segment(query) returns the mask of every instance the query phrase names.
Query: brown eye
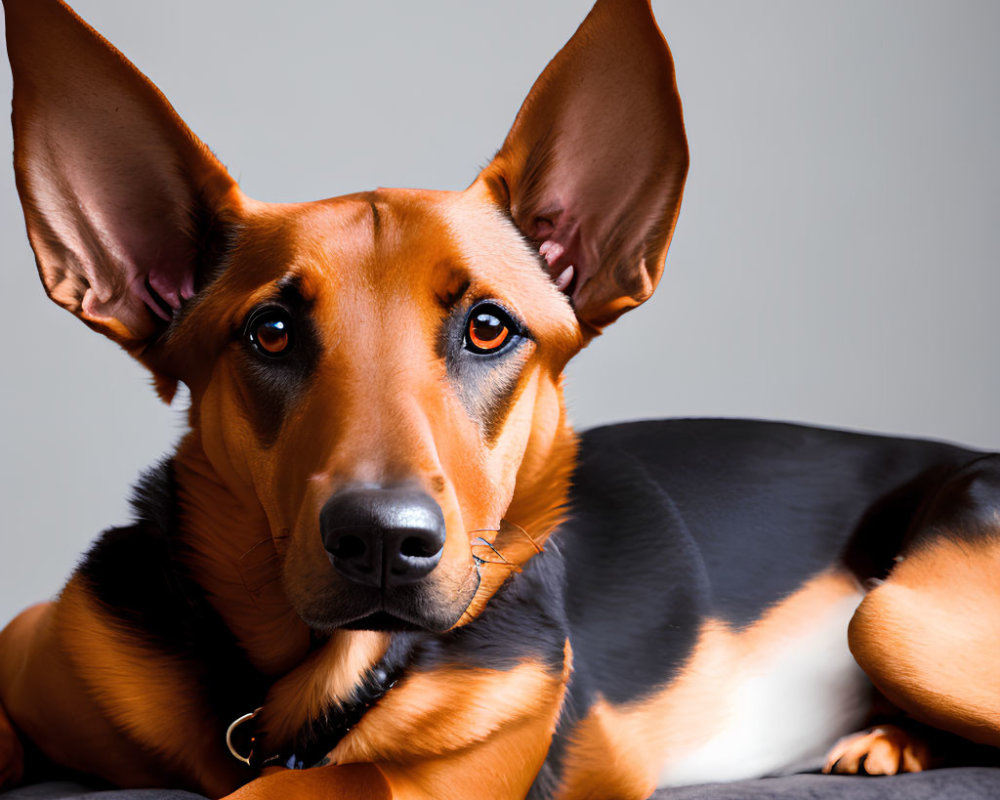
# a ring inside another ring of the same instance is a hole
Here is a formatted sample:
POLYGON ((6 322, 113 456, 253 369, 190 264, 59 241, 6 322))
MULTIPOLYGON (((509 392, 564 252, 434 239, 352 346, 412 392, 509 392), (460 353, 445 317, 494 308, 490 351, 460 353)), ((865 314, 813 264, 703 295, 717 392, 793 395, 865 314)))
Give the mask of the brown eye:
POLYGON ((514 324, 507 313, 495 305, 488 303, 483 303, 473 308, 469 316, 466 329, 466 347, 474 353, 485 354, 497 352, 509 341, 514 331, 514 324))
POLYGON ((291 322, 285 310, 271 309, 253 317, 248 327, 248 337, 250 342, 259 353, 268 356, 281 356, 289 350, 291 343, 291 322))

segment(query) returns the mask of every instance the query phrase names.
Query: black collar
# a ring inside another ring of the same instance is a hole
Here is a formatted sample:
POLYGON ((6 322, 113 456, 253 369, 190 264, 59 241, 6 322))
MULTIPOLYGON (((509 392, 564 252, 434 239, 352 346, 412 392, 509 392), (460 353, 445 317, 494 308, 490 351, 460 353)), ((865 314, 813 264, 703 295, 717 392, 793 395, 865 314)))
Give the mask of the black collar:
POLYGON ((380 661, 366 672, 349 697, 340 702, 332 702, 318 718, 305 724, 288 745, 275 751, 256 746, 259 741, 266 739, 266 731, 257 729, 254 723, 261 709, 244 715, 231 724, 226 735, 226 743, 234 757, 258 771, 266 767, 281 766, 291 769, 302 769, 323 765, 328 755, 373 706, 377 704, 396 683, 409 663, 419 635, 399 633, 394 635, 386 653, 380 661))

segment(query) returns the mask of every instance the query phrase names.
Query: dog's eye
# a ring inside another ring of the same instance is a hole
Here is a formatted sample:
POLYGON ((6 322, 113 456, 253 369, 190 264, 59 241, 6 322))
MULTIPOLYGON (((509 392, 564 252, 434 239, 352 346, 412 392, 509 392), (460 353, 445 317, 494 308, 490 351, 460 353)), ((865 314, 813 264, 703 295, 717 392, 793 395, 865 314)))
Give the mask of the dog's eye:
POLYGON ((480 303, 471 310, 466 324, 465 339, 466 348, 475 353, 486 354, 498 352, 511 338, 515 330, 515 325, 507 313, 496 305, 491 303, 480 303))
POLYGON ((292 325, 288 314, 282 309, 268 309, 254 315, 250 320, 247 326, 247 337, 252 346, 260 353, 266 356, 272 357, 284 355, 290 349, 292 342, 292 325))

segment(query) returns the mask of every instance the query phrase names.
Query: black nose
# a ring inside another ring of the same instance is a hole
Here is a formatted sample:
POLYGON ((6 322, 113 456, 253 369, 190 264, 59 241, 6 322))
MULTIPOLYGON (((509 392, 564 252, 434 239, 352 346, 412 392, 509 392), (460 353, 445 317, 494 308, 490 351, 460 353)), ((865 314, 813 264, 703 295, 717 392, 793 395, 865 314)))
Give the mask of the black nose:
POLYGON ((360 584, 386 588, 417 582, 431 572, 440 560, 445 540, 445 523, 440 507, 433 499, 421 491, 413 488, 381 488, 359 487, 340 490, 327 501, 320 514, 320 527, 324 544, 333 565, 343 575, 360 584))

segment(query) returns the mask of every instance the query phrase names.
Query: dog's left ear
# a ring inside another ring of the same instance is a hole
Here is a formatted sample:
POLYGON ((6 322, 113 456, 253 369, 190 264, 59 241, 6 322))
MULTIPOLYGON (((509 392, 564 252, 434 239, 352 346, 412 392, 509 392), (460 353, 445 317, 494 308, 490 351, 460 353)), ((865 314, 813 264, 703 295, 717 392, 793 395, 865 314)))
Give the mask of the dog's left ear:
POLYGON ((50 297, 152 368, 163 396, 171 395, 176 380, 158 372, 148 353, 175 314, 206 278, 202 269, 225 208, 239 200, 235 182, 202 142, 190 131, 156 87, 102 37, 59 0, 5 0, 8 51, 14 79, 13 115, 15 175, 40 276, 50 297))
POLYGON ((526 98, 500 151, 481 176, 508 207, 520 231, 541 250, 553 280, 566 291, 586 332, 593 335, 626 311, 649 299, 659 279, 679 210, 688 163, 688 151, 671 55, 652 13, 649 0, 599 0, 578 30, 543 72, 526 98))

